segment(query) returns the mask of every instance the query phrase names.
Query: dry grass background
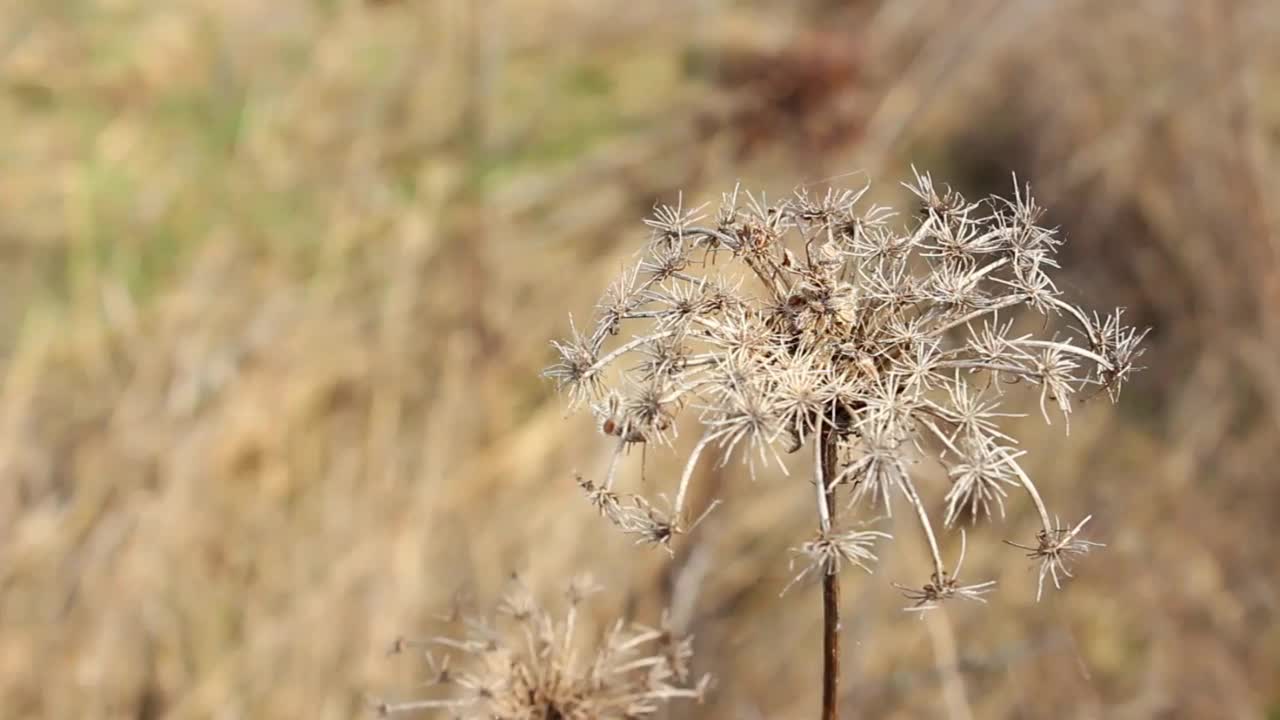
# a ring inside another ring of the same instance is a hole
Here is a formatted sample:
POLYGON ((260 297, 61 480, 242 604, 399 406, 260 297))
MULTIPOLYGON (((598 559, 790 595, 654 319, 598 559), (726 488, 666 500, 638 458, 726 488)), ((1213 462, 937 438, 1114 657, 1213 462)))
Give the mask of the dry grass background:
MULTIPOLYGON (((818 705, 819 606, 814 587, 785 595, 787 548, 808 533, 793 479, 748 480, 731 465, 717 481, 727 501, 672 560, 615 537, 579 495, 570 471, 598 473, 610 449, 586 418, 570 417, 538 374, 570 311, 582 314, 644 236, 639 219, 658 198, 711 198, 735 180, 775 191, 864 168, 887 195, 912 161, 973 194, 1004 189, 1010 170, 1031 181, 1069 237, 1065 288, 1099 308, 1122 303, 1157 328, 1145 373, 1117 407, 1088 403, 1067 436, 1026 423, 1029 466, 1068 516, 1091 512, 1107 550, 1089 558, 1067 590, 1034 604, 1034 574, 999 538, 1032 535, 1025 507, 970 539, 974 573, 1001 579, 993 602, 915 619, 888 585, 920 556, 897 544, 876 575, 846 584, 846 707, 862 718, 1259 718, 1280 716, 1280 575, 1277 565, 1280 358, 1280 155, 1280 7, 1266 0, 1211 3, 993 0, 678 4, 572 0, 275 0, 1 0, 0 21, 0 717, 352 717, 367 712, 367 694, 411 693, 419 667, 382 654, 396 635, 427 632, 460 588, 487 604, 512 570, 548 594, 576 570, 592 570, 609 586, 610 610, 652 620, 668 602, 698 638, 699 665, 720 678, 711 702, 672 717, 745 718, 812 717, 818 705)), ((675 458, 650 457, 652 472, 671 468, 675 458)))

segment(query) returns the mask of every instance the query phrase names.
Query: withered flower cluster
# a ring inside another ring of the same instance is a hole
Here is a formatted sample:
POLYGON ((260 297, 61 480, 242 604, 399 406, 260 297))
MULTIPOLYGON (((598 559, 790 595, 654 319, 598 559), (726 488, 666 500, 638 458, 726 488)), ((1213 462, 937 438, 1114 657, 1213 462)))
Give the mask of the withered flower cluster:
POLYGON ((869 567, 875 542, 889 536, 840 519, 840 506, 879 505, 887 513, 900 498, 916 515, 932 556, 931 580, 906 592, 920 609, 952 597, 979 598, 993 583, 964 585, 944 567, 937 531, 912 466, 927 457, 941 464, 950 480, 942 502, 944 526, 1003 514, 1010 490, 1028 494, 1043 528, 1023 549, 1040 564, 1039 588, 1070 576, 1068 559, 1098 545, 1080 537, 1087 521, 1065 526, 1054 519, 1021 463, 1016 441, 1001 429, 1001 403, 1008 387, 1035 387, 1044 418, 1070 415, 1075 397, 1105 388, 1113 402, 1135 367, 1144 333, 1123 323, 1121 311, 1095 315, 1063 299, 1051 276, 1061 238, 1041 224, 1042 210, 1015 178, 1013 198, 973 202, 917 173, 909 187, 920 207, 906 223, 885 206, 858 207, 865 190, 800 191, 776 204, 737 191, 725 195, 716 217, 705 221, 701 209, 661 206, 646 223, 653 232, 645 255, 607 290, 589 329, 574 325, 569 339, 554 343, 560 361, 547 370, 576 406, 589 405, 617 449, 602 482, 578 478, 597 510, 624 531, 665 546, 699 522, 688 513, 689 483, 703 454, 783 465, 783 456, 812 444, 817 535, 797 549, 806 565, 799 576, 836 573, 841 566, 869 567), (701 432, 673 489, 652 499, 620 491, 615 484, 619 459, 635 446, 671 445, 686 411, 696 416, 701 432), (1037 332, 1022 332, 1014 317, 1026 309, 1044 316, 1037 332))
POLYGON ((496 618, 460 616, 466 627, 465 638, 443 636, 420 640, 397 640, 391 652, 421 651, 428 667, 427 687, 441 688, 443 698, 377 703, 379 714, 388 717, 434 710, 462 720, 628 720, 652 715, 670 701, 684 699, 701 700, 709 687, 709 675, 695 681, 689 668, 692 655, 691 638, 676 638, 671 631, 617 621, 600 637, 591 637, 579 627, 579 610, 585 600, 600 589, 588 575, 574 577, 566 591, 567 612, 561 620, 541 606, 527 588, 517 580, 499 606, 496 618))

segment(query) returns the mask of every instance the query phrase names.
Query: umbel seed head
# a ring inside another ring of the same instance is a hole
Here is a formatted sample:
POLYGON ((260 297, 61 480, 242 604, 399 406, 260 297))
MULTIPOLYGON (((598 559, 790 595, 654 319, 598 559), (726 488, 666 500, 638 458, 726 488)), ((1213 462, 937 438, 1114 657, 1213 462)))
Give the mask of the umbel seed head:
POLYGON ((1123 324, 1123 312, 1091 313, 1065 299, 1052 279, 1062 238, 1041 223, 1044 211, 1015 179, 1012 198, 990 197, 977 203, 917 172, 907 187, 919 204, 902 222, 892 209, 861 203, 867 189, 800 190, 778 202, 733 189, 710 220, 702 207, 659 206, 645 224, 652 230, 646 254, 611 285, 599 303, 592 327, 553 344, 560 360, 546 370, 576 407, 591 406, 615 450, 602 482, 579 480, 598 510, 623 532, 666 547, 698 523, 686 507, 695 466, 705 456, 724 464, 738 457, 751 469, 775 463, 787 472, 784 457, 812 443, 818 536, 798 549, 811 565, 797 577, 826 574, 848 565, 864 567, 876 558, 870 545, 889 536, 838 522, 840 511, 878 506, 885 515, 904 500, 917 517, 932 557, 933 576, 907 595, 921 607, 952 597, 978 598, 992 584, 962 585, 947 571, 916 466, 927 458, 940 463, 950 484, 939 492, 945 527, 1002 516, 1013 491, 1029 496, 1042 522, 1038 538, 1024 547, 1055 586, 1069 574, 1064 560, 1099 545, 1079 538, 1084 522, 1065 530, 1051 515, 1027 472, 1016 440, 1002 429, 1006 390, 1031 388, 1046 422, 1069 417, 1077 401, 1102 389, 1113 402, 1137 366, 1146 332, 1123 324), (635 446, 671 446, 686 415, 701 429, 679 479, 652 499, 615 489, 621 458, 635 446), (1042 317, 1024 333, 1016 318, 1028 313, 1042 317))

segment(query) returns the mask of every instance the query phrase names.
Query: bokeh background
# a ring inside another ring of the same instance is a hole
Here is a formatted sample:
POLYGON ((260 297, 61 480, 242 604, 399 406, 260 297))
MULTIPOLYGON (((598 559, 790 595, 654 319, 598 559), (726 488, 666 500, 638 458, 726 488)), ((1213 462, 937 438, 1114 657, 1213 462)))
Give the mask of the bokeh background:
MULTIPOLYGON (((1127 305, 1132 321, 1153 326, 1143 373, 1114 408, 1102 398, 1083 405, 1067 434, 1032 417, 1012 423, 1052 507, 1069 519, 1093 513, 1091 537, 1109 545, 1080 565, 1074 582, 1037 604, 1032 566, 999 540, 1034 536, 1030 507, 1016 501, 1007 519, 969 533, 969 576, 1001 581, 988 605, 961 604, 918 620, 888 583, 924 577, 923 552, 906 525, 875 576, 849 575, 845 587, 845 709, 851 718, 1280 718, 1280 494, 1275 473, 1280 460, 1280 5, 1270 0, 858 0, 641 2, 621 0, 0 0, 0 718, 341 718, 367 716, 370 697, 415 697, 422 666, 383 652, 398 635, 431 635, 456 596, 487 607, 513 571, 551 602, 572 573, 589 569, 607 585, 598 612, 653 621, 664 604, 697 636, 698 667, 719 677, 706 706, 672 710, 672 718, 804 718, 818 713, 820 600, 814 586, 786 593, 788 549, 809 535, 808 494, 800 479, 707 470, 698 487, 726 501, 671 558, 617 536, 581 498, 571 472, 599 475, 611 448, 587 416, 571 416, 540 373, 571 312, 582 316, 647 236, 639 220, 659 201, 715 199, 735 182, 772 193, 874 180, 877 200, 899 201, 912 164, 972 196, 1011 191, 1010 172, 1031 182, 1067 237, 1060 286, 1092 308, 1127 305)), ((680 458, 651 452, 649 474, 661 478, 680 458)))

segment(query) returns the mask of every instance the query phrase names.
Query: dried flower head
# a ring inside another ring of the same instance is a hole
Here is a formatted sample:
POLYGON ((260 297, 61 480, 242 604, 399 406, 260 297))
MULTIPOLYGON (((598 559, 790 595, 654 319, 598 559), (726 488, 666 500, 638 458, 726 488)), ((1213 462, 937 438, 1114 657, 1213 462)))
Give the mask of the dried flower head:
POLYGON ((1013 197, 974 202, 918 172, 908 188, 920 203, 900 228, 890 224, 896 213, 881 206, 858 209, 865 190, 800 191, 776 203, 733 189, 708 225, 702 223, 702 208, 660 207, 646 224, 653 230, 647 254, 604 294, 594 328, 555 345, 561 360, 547 370, 575 404, 593 403, 604 433, 618 440, 603 483, 581 482, 595 506, 620 529, 663 547, 688 526, 688 487, 704 454, 785 468, 784 457, 812 445, 817 536, 797 550, 807 565, 797 578, 826 575, 845 565, 867 566, 877 533, 851 531, 838 517, 841 506, 885 505, 901 497, 915 514, 932 556, 932 579, 908 596, 922 608, 952 597, 979 598, 992 584, 962 586, 945 570, 929 505, 917 488, 919 462, 933 459, 951 482, 940 492, 945 526, 1003 515, 1010 491, 1021 490, 1030 498, 1041 520, 1039 540, 1027 550, 1056 585, 1069 574, 1065 559, 1096 545, 1058 527, 1022 464, 1016 441, 1001 429, 1009 387, 1036 385, 1042 414, 1069 416, 1085 388, 1105 389, 1113 401, 1136 368, 1145 331, 1123 325, 1121 312, 1091 314, 1063 299, 1051 276, 1062 239, 1041 224, 1043 210, 1015 179, 1013 197), (620 459, 633 445, 672 445, 681 416, 690 408, 701 430, 672 492, 658 484, 663 505, 615 489, 620 459), (1040 334, 1014 331, 1019 310, 1044 315, 1040 334))
POLYGON ((871 573, 870 564, 879 560, 873 549, 875 541, 882 539, 891 539, 892 535, 879 531, 852 531, 838 532, 819 530, 813 539, 802 544, 794 553, 792 564, 793 570, 797 560, 803 560, 803 568, 784 589, 783 593, 796 583, 812 575, 833 575, 838 573, 846 563, 871 573))
POLYGON ((516 580, 497 608, 496 618, 465 618, 466 636, 461 638, 442 636, 419 641, 397 640, 391 652, 420 651, 428 668, 426 687, 439 688, 445 697, 376 704, 381 716, 404 715, 440 709, 459 719, 494 720, 628 720, 652 715, 672 700, 701 700, 710 686, 709 675, 695 681, 690 674, 691 638, 676 638, 669 629, 617 622, 593 642, 579 627, 579 608, 601 588, 588 576, 574 577, 565 592, 567 610, 562 620, 544 609, 525 585, 516 580))
POLYGON ((1055 587, 1061 589, 1061 577, 1072 577, 1069 564, 1071 555, 1084 555, 1097 546, 1102 548, 1105 544, 1081 539, 1079 535, 1084 526, 1091 520, 1092 516, 1088 516, 1075 526, 1070 528, 1058 526, 1051 530, 1043 530, 1037 535, 1038 543, 1035 547, 1009 542, 1008 544, 1026 550, 1028 558, 1040 561, 1037 596, 1038 601, 1043 593, 1045 578, 1051 578, 1055 587))
POLYGON ((936 608, 941 601, 959 598, 974 600, 983 603, 987 602, 982 596, 992 591, 997 581, 987 581, 970 585, 960 585, 959 578, 967 548, 967 536, 962 529, 961 536, 961 549, 955 570, 951 573, 935 571, 931 577, 930 581, 918 589, 894 584, 913 605, 905 610, 916 612, 923 612, 936 608))

